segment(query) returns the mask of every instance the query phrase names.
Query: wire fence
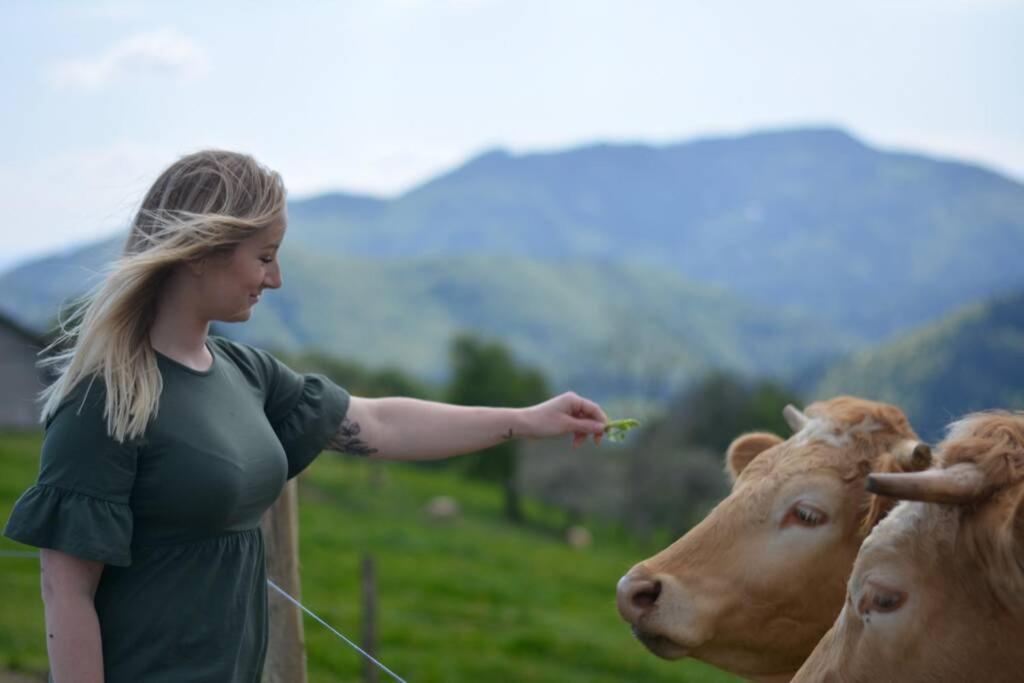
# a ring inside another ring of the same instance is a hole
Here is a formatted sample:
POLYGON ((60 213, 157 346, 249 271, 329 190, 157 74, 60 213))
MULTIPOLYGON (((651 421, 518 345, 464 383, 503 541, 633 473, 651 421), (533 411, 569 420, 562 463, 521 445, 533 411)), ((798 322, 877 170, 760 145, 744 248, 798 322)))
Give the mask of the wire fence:
MULTIPOLYGON (((406 683, 406 681, 332 626, 319 616, 296 599, 271 580, 267 579, 268 586, 276 591, 282 596, 316 621, 347 645, 355 650, 369 661, 400 683, 406 683)), ((38 558, 40 553, 31 551, 22 551, 0 550, 0 558, 38 558)))

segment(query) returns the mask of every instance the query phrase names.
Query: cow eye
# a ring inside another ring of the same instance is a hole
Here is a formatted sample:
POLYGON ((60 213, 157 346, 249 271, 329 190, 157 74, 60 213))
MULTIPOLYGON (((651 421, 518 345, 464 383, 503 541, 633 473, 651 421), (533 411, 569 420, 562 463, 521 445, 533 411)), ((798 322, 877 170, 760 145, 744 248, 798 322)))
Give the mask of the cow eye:
POLYGON ((795 524, 806 527, 815 527, 825 523, 828 519, 826 514, 822 511, 812 506, 805 503, 797 503, 790 511, 783 525, 795 524))
POLYGON ((907 596, 905 592, 877 584, 870 581, 861 599, 858 608, 858 612, 863 615, 867 615, 871 613, 892 613, 901 608, 906 601, 907 596))
POLYGON ((876 592, 871 600, 872 611, 883 612, 893 612, 901 607, 905 599, 905 594, 898 592, 876 592))

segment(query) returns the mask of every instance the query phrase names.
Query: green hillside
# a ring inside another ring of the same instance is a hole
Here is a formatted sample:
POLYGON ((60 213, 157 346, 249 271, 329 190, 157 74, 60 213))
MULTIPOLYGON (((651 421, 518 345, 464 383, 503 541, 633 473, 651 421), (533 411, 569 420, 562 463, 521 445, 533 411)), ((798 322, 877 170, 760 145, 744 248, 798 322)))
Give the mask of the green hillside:
MULTIPOLYGON (((627 264, 554 264, 523 258, 488 256, 446 256, 378 261, 316 253, 288 243, 282 253, 284 288, 268 292, 249 323, 222 327, 226 334, 266 347, 286 351, 314 348, 370 366, 396 366, 430 381, 443 379, 451 338, 466 330, 502 340, 521 360, 540 367, 557 385, 602 396, 646 393, 654 379, 667 391, 715 366, 740 372, 782 375, 814 358, 833 357, 853 347, 850 339, 804 315, 749 305, 719 288, 691 283, 672 271, 627 264)), ((36 263, 0 277, 0 291, 32 293, 2 301, 16 319, 42 327, 54 315, 59 301, 76 291, 68 271, 84 269, 64 262, 36 263), (48 279, 42 274, 52 270, 62 274, 48 279)), ((104 245, 95 245, 82 255, 82 261, 100 261, 104 245)))
POLYGON ((668 271, 619 264, 547 264, 532 260, 490 256, 424 258, 398 262, 370 263, 293 251, 285 259, 287 287, 266 297, 268 311, 259 311, 250 324, 233 327, 231 333, 259 344, 293 349, 311 346, 370 365, 396 364, 420 376, 436 379, 445 371, 450 338, 465 330, 502 340, 519 358, 544 370, 558 385, 596 391, 601 395, 628 392, 654 374, 674 380, 673 385, 715 366, 751 373, 782 374, 802 365, 807 359, 833 356, 852 345, 849 339, 805 316, 748 305, 720 289, 691 283, 668 271))
POLYGON ((895 403, 905 409, 919 433, 932 440, 940 438, 946 424, 968 412, 993 408, 1024 409, 1024 293, 969 307, 944 320, 876 349, 860 352, 834 366, 819 383, 815 396, 830 396, 839 393, 852 393, 895 403))
MULTIPOLYGON (((380 595, 379 658, 407 680, 422 683, 500 681, 619 683, 626 681, 730 681, 734 678, 695 662, 664 662, 647 653, 632 637, 614 609, 615 583, 624 571, 655 549, 624 540, 614 529, 593 528, 595 544, 587 550, 572 550, 559 539, 559 515, 536 506, 529 507, 530 527, 511 527, 502 521, 500 492, 462 480, 452 472, 385 464, 383 485, 370 484, 370 463, 326 454, 300 480, 300 522, 303 601, 344 634, 357 638, 360 628, 359 565, 363 552, 375 555, 380 595), (449 525, 429 522, 421 512, 425 503, 435 495, 453 495, 462 505, 463 517, 449 525)), ((6 602, 0 613, 0 669, 44 672, 46 664, 37 562, 30 559, 0 558, 0 593, 6 602)), ((361 681, 358 656, 319 625, 305 621, 310 682, 361 681)), ((15 499, 36 476, 39 436, 0 436, 0 518, 6 520, 15 499)), ((3 539, 0 550, 26 549, 3 539)))

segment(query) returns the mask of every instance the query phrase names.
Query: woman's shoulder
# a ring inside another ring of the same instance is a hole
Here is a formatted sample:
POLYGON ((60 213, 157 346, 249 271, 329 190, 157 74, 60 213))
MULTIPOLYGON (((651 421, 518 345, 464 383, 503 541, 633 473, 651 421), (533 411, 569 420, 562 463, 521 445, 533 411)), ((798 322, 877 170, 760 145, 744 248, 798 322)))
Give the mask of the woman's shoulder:
POLYGON ((115 442, 114 438, 110 435, 107 416, 107 393, 105 383, 99 375, 82 379, 67 393, 57 408, 44 421, 44 452, 53 447, 68 448, 77 451, 90 448, 101 448, 105 450, 111 448, 133 447, 138 444, 138 439, 127 440, 123 444, 115 442))
POLYGON ((281 363, 268 352, 245 343, 219 336, 212 335, 207 338, 211 345, 213 352, 219 354, 240 370, 250 381, 265 386, 275 380, 280 370, 281 363))
POLYGON ((106 406, 106 385, 101 375, 93 375, 79 380, 64 396, 55 410, 45 419, 44 428, 49 429, 56 420, 66 421, 70 419, 91 421, 100 420, 106 422, 104 417, 106 406))
POLYGON ((220 336, 210 335, 208 340, 214 353, 219 352, 234 362, 241 362, 249 365, 263 363, 270 353, 246 343, 220 336))

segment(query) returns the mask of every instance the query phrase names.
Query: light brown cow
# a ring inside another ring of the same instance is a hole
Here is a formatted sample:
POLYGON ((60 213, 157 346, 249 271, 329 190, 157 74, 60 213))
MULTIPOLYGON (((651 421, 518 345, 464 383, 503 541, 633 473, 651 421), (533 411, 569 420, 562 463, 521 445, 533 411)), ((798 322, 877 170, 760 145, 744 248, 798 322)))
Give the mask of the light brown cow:
POLYGON ((931 452, 918 439, 901 410, 893 406, 846 396, 811 404, 804 415, 789 405, 784 414, 796 433, 787 440, 766 432, 739 436, 727 450, 727 467, 734 479, 732 492, 696 527, 662 552, 634 566, 618 583, 617 608, 642 643, 655 654, 667 659, 690 656, 751 679, 789 680, 834 621, 842 606, 846 582, 863 537, 891 505, 887 499, 867 494, 864 481, 869 472, 908 471, 928 467, 931 452))
POLYGON ((868 483, 878 492, 917 502, 903 502, 871 533, 860 551, 849 584, 845 605, 837 621, 796 676, 795 681, 869 683, 889 681, 1024 681, 1024 428, 1024 413, 972 414, 954 425, 939 451, 940 469, 914 474, 872 476, 868 483))

